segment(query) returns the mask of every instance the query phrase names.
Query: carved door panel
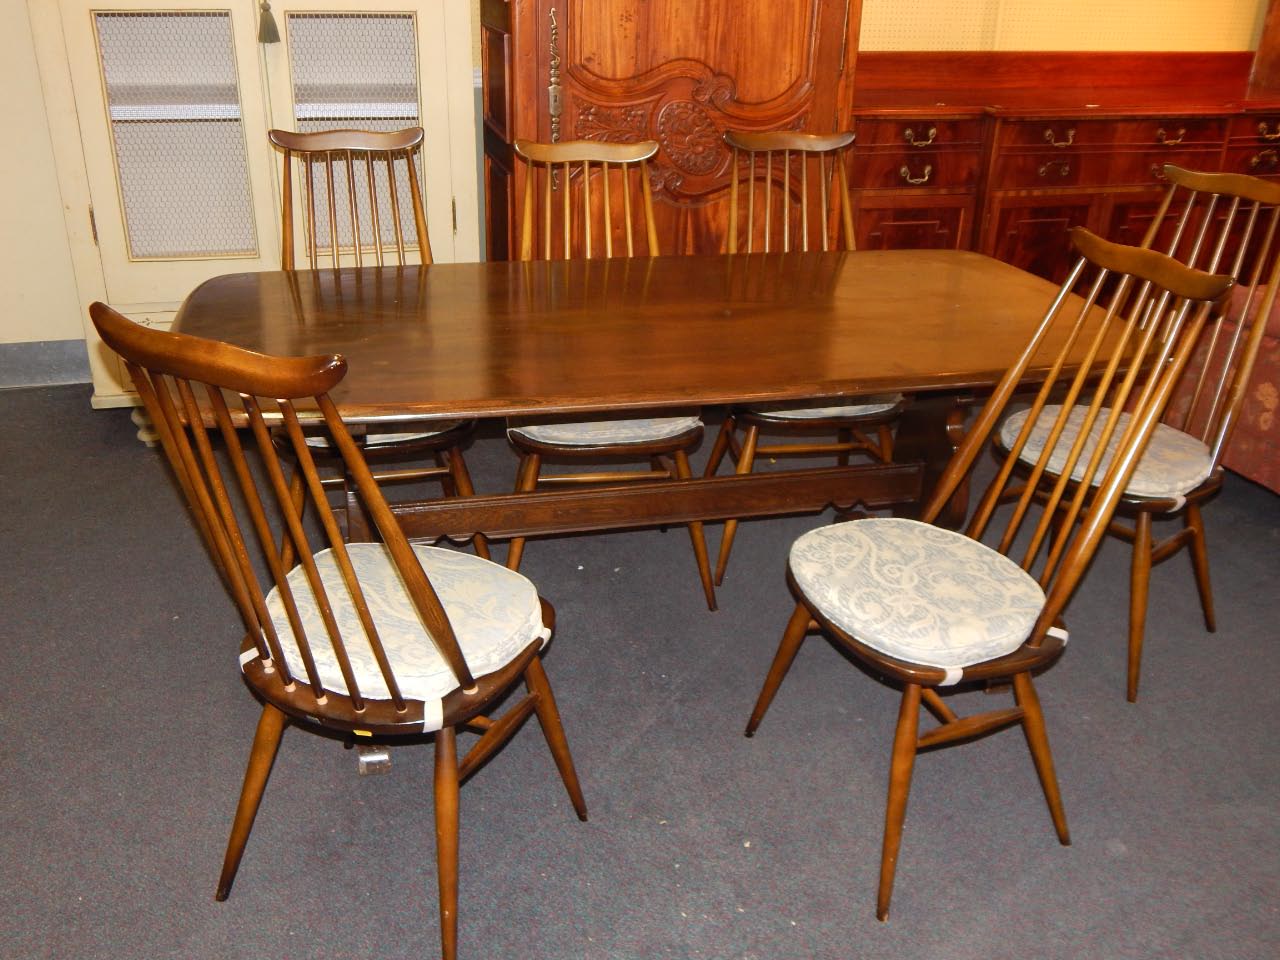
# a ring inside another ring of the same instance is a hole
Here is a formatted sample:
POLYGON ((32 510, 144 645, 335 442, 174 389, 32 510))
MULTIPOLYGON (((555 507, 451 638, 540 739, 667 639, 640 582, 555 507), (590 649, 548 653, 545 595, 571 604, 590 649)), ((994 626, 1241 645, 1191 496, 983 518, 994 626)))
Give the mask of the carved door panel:
POLYGON ((725 247, 730 153, 721 140, 725 129, 800 129, 823 133, 837 129, 838 118, 849 114, 861 0, 803 0, 791 4, 767 0, 506 0, 486 0, 487 22, 509 24, 509 33, 487 27, 484 81, 491 88, 502 82, 493 67, 501 57, 510 65, 507 123, 486 122, 487 185, 490 191, 489 250, 497 253, 522 199, 523 176, 512 176, 507 145, 515 138, 542 140, 598 139, 614 141, 657 140, 661 146, 652 167, 660 241, 664 252, 719 252, 725 247))
POLYGON ((855 203, 855 236, 857 249, 968 249, 975 202, 973 195, 906 196, 902 195, 875 196, 864 192, 855 203))

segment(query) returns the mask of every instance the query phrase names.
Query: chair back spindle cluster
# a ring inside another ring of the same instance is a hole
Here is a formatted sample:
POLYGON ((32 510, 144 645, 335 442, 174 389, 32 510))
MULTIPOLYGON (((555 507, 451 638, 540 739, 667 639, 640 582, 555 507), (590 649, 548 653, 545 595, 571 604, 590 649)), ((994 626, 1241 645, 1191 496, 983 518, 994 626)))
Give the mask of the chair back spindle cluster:
POLYGON ((1238 415, 1280 283, 1280 184, 1239 174, 1194 172, 1166 164, 1164 174, 1170 185, 1143 241, 1143 246, 1157 249, 1194 268, 1234 276, 1238 287, 1229 310, 1221 310, 1210 322, 1199 347, 1205 362, 1192 365, 1194 380, 1189 403, 1166 418, 1171 425, 1200 439, 1209 447, 1215 468, 1220 462, 1238 415))
POLYGON ((407 707, 306 441, 296 401, 305 401, 309 418, 317 411, 355 482, 426 629, 462 688, 475 685, 444 609, 328 394, 347 372, 342 357, 276 358, 185 335, 152 330, 136 325, 105 305, 94 304, 90 313, 105 342, 123 358, 156 429, 165 452, 232 597, 248 636, 268 672, 277 672, 286 691, 305 683, 318 718, 324 722, 327 704, 356 721, 373 700, 389 700, 395 714, 405 714, 407 707), (363 636, 342 636, 333 612, 336 606, 316 564, 315 552, 328 548, 362 628, 363 636), (375 660, 386 692, 362 690, 352 666, 352 651, 367 649, 375 660), (282 605, 302 669, 297 677, 267 602, 271 588, 282 605), (321 675, 314 656, 319 644, 331 647, 345 690, 321 675), (281 424, 295 469, 288 478, 271 434, 281 424), (300 610, 304 606, 318 610, 325 634, 309 636, 300 610), (302 567, 304 587, 288 575, 295 562, 302 567), (304 524, 304 508, 316 519, 304 524), (250 428, 243 440, 237 425, 250 428))
POLYGON ((648 161, 657 153, 658 142, 615 143, 598 141, 565 141, 549 144, 517 139, 513 150, 525 161, 526 175, 519 252, 522 261, 647 255, 658 256, 660 251, 654 215, 648 161))
POLYGON ((790 131, 750 132, 732 130, 725 133, 725 142, 733 149, 727 253, 780 252, 840 249, 852 250, 855 246, 847 161, 854 133, 809 134, 790 131))
POLYGON ((1020 429, 970 518, 966 534, 983 539, 996 517, 996 506, 1013 501, 1003 528, 993 530, 1000 552, 1012 555, 1016 545, 1021 547, 1020 566, 1037 577, 1048 598, 1029 642, 1036 643, 1057 620, 1101 538, 1211 314, 1233 282, 1230 277, 1192 270, 1157 252, 1112 244, 1076 227, 1071 237, 1081 256, 1020 357, 1000 381, 944 473, 922 516, 932 522, 942 511, 999 425, 1019 384, 1044 374, 1020 429), (1034 465, 1017 469, 1024 450, 1034 465), (1068 429, 1071 417, 1082 418, 1077 430, 1068 429), (1086 290, 1082 297, 1070 293, 1073 288, 1086 290), (1032 441, 1044 447, 1036 457, 1032 441), (1030 510, 1033 499, 1044 509, 1030 510), (1046 473, 1057 477, 1050 487, 1046 473))
POLYGON ((425 136, 420 126, 392 132, 338 130, 304 133, 270 130, 269 140, 284 151, 282 184, 283 216, 282 266, 294 270, 295 254, 293 185, 296 165, 304 224, 304 242, 309 268, 351 266, 408 264, 410 252, 416 251, 422 263, 432 263, 422 191, 418 177, 417 154, 425 136))

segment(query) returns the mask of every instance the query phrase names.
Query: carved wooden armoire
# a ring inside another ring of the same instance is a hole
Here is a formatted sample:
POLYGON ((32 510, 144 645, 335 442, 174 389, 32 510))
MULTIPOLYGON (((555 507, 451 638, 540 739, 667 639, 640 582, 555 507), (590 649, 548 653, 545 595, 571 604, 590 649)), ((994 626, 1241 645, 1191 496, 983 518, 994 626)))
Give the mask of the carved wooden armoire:
POLYGON ((524 173, 514 170, 513 140, 657 140, 660 146, 651 168, 659 232, 664 252, 712 253, 724 250, 731 154, 721 138, 725 129, 834 131, 850 113, 862 0, 482 0, 484 175, 488 259, 508 259, 515 248, 512 238, 524 186, 524 173))

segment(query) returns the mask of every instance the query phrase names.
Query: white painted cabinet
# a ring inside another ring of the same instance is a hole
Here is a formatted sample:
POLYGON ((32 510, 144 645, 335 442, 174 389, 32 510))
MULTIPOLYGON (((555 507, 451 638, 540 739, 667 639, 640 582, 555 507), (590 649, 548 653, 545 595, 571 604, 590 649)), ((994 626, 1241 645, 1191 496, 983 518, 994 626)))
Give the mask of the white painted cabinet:
MULTIPOLYGON (((129 0, 115 4, 81 0, 28 0, 81 306, 99 298, 151 325, 166 326, 188 292, 205 279, 225 273, 278 269, 280 261, 279 190, 280 158, 265 138, 270 127, 304 131, 336 128, 393 129, 419 125, 427 130, 422 165, 433 257, 439 261, 479 258, 470 8, 466 0, 278 0, 270 5, 280 42, 261 43, 258 0, 223 0, 222 5, 181 0, 129 0)), ((85 313, 95 406, 125 405, 135 400, 118 364, 98 341, 85 313)))

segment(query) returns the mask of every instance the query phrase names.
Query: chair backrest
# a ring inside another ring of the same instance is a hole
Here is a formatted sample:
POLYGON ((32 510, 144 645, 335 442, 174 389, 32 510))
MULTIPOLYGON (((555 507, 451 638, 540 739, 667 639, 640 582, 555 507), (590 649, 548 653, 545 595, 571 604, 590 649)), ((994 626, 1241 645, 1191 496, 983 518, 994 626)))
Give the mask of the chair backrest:
POLYGON ((855 246, 847 164, 854 133, 811 134, 792 131, 750 132, 729 130, 724 135, 725 142, 733 148, 727 252, 779 252, 839 249, 853 250, 855 246))
POLYGON ((1162 169, 1170 185, 1142 243, 1194 267, 1234 277, 1238 286, 1229 309, 1220 312, 1205 331, 1199 353, 1204 362, 1188 371, 1186 379, 1191 380, 1189 402, 1167 418, 1174 426, 1203 440, 1210 447, 1215 468, 1219 464, 1239 414, 1280 282, 1280 184, 1241 174, 1192 172, 1169 164, 1162 169))
POLYGON ((660 253, 653 208, 652 192, 647 161, 655 155, 659 144, 651 140, 628 143, 577 140, 552 143, 515 140, 514 152, 525 161, 526 172, 519 252, 520 260, 655 255, 660 253))
POLYGON ((345 130, 298 133, 272 129, 268 134, 270 141, 284 152, 282 183, 282 269, 295 269, 293 184, 295 164, 300 185, 305 247, 310 269, 316 269, 327 261, 329 266, 375 264, 381 267, 390 261, 407 264, 409 251, 416 251, 422 263, 432 263, 432 259, 416 156, 425 136, 420 126, 392 132, 345 130))
POLYGON ((1078 227, 1071 238, 1081 256, 1013 366, 1005 373, 946 468, 922 516, 932 522, 950 500, 997 429, 1021 383, 1041 380, 1022 426, 973 513, 965 533, 983 539, 996 516, 996 506, 1014 500, 1002 529, 993 529, 1001 550, 1038 578, 1048 597, 1029 642, 1038 643, 1062 612, 1104 534, 1121 497, 1210 316, 1232 285, 1231 277, 1197 271, 1155 251, 1109 243, 1078 227), (1058 478, 1051 487, 1041 480, 1055 455, 1061 459, 1051 470, 1058 478), (1071 293, 1074 288, 1088 291, 1082 298, 1071 293), (1025 450, 1029 466, 1018 462, 1025 450), (1029 509, 1038 500, 1043 510, 1029 509))
POLYGON ((443 607, 328 394, 347 372, 342 356, 273 357, 190 335, 155 330, 136 324, 102 303, 93 303, 89 313, 103 341, 123 359, 156 430, 175 475, 252 641, 268 672, 277 672, 287 691, 295 682, 266 598, 272 586, 277 589, 305 675, 296 679, 311 692, 310 709, 320 715, 336 700, 357 717, 370 704, 391 702, 400 714, 407 708, 304 436, 296 401, 313 417, 318 412, 358 488, 424 626, 462 687, 475 685, 443 607), (340 573, 344 590, 361 623, 363 637, 341 636, 333 613, 332 590, 324 585, 313 554, 328 547, 340 573), (373 697, 361 690, 352 667, 351 651, 371 651, 389 695, 373 697), (336 690, 322 679, 313 651, 321 644, 331 647, 346 688, 336 690), (288 479, 272 438, 272 425, 282 425, 296 466, 288 479), (317 609, 324 624, 324 636, 308 636, 299 607, 317 609), (287 575, 296 562, 304 572, 305 586, 287 575), (311 523, 303 523, 304 506, 313 510, 311 523), (243 443, 237 425, 250 428, 243 443))

